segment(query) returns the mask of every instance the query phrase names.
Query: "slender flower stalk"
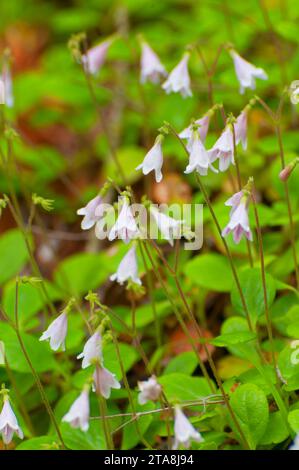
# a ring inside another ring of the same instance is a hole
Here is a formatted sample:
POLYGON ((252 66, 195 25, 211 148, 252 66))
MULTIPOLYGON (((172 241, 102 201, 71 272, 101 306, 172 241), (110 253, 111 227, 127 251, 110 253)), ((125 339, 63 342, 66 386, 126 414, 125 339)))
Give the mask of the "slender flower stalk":
MULTIPOLYGON (((107 124, 106 119, 101 106, 99 104, 95 92, 93 83, 91 79, 90 74, 84 65, 82 63, 82 69, 92 102, 98 115, 103 132, 107 140, 108 147, 112 158, 115 164, 117 171, 125 185, 126 183, 126 178, 125 173, 119 161, 116 148, 111 135, 109 128, 107 124)), ((85 46, 86 52, 87 54, 87 48, 85 46)))
POLYGON ((151 448, 150 444, 147 442, 142 433, 140 429, 139 425, 137 421, 137 415, 136 410, 129 383, 126 374, 121 355, 118 342, 114 332, 112 324, 110 324, 112 336, 120 366, 122 375, 123 382, 128 396, 128 398, 133 415, 133 421, 138 435, 140 440, 144 444, 146 448, 151 448))
MULTIPOLYGON (((201 191, 207 204, 213 220, 223 243, 233 275, 240 297, 241 301, 246 317, 248 325, 250 331, 254 331, 246 301, 243 293, 239 279, 230 250, 225 240, 221 234, 221 228, 208 195, 202 182, 200 177, 196 175, 197 180, 201 191)), ((287 416, 287 410, 285 404, 277 390, 264 372, 263 367, 261 367, 257 364, 256 366, 259 372, 264 378, 270 386, 272 393, 285 422, 288 429, 289 427, 287 416)), ((242 440, 248 448, 247 441, 231 408, 229 402, 226 401, 226 404, 236 425, 239 432, 241 431, 242 440)), ((173 127, 168 122, 167 124, 173 135, 178 139, 187 154, 188 151, 173 127)), ((257 342, 257 352, 259 355, 262 363, 264 363, 264 358, 257 342)), ((222 390, 221 380, 218 384, 222 390)), ((216 373, 215 378, 217 378, 217 370, 216 373)))
MULTIPOLYGON (((237 136, 236 128, 238 122, 238 128, 237 128, 239 139, 242 143, 244 151, 247 147, 247 116, 249 109, 253 104, 253 102, 246 106, 239 116, 236 123, 232 123, 233 142, 234 152, 234 158, 237 177, 239 191, 243 190, 242 189, 242 182, 238 156, 237 149, 237 145, 236 134, 237 136)), ((253 259, 251 250, 250 241, 246 237, 246 243, 249 263, 250 267, 253 267, 253 259)))
MULTIPOLYGON (((280 158, 281 162, 281 172, 283 172, 286 168, 281 127, 281 119, 282 111, 285 95, 283 94, 277 109, 275 113, 269 107, 259 96, 255 96, 255 98, 261 105, 269 116, 273 124, 277 138, 278 142, 280 158)), ((288 213, 289 221, 290 233, 290 237, 292 252, 294 263, 294 267, 296 282, 297 290, 299 290, 299 272, 298 259, 296 245, 296 239, 295 224, 293 218, 293 214, 289 192, 288 183, 288 179, 284 177, 283 181, 286 201, 288 213)))
POLYGON ((62 446, 62 448, 66 448, 66 447, 55 416, 40 379, 35 369, 29 356, 20 332, 19 325, 19 282, 17 278, 16 282, 15 297, 15 331, 21 348, 25 358, 31 371, 34 378, 43 402, 50 418, 55 429, 62 446))
MULTIPOLYGON (((295 225, 293 218, 293 214, 290 197, 289 193, 288 182, 287 180, 283 180, 286 199, 288 213, 290 226, 290 235, 292 250, 294 261, 294 267, 296 280, 297 290, 299 290, 299 273, 298 260, 296 244, 295 225)), ((282 171, 286 168, 285 161, 283 145, 281 129, 279 122, 277 122, 276 127, 276 132, 278 140, 281 162, 282 171)))
MULTIPOLYGON (((237 288, 240 295, 241 301, 246 317, 247 321, 250 331, 253 331, 253 328, 249 313, 245 299, 236 269, 233 260, 230 250, 225 240, 222 236, 222 231, 219 223, 205 188, 201 181, 201 179, 198 174, 195 175, 201 191, 204 197, 205 201, 208 206, 210 212, 218 232, 221 238, 229 261, 237 288)), ((183 142, 173 127, 168 123, 168 126, 173 135, 178 139, 185 151, 188 155, 188 151, 183 142)))
POLYGON ((203 54, 198 44, 195 48, 195 49, 203 66, 206 76, 208 84, 208 93, 209 97, 210 107, 214 107, 213 83, 213 78, 215 74, 218 63, 221 53, 222 52, 224 48, 224 44, 220 45, 216 53, 215 59, 214 60, 211 66, 209 68, 203 54))
POLYGON ((273 335, 272 326, 269 308, 268 301, 267 291, 266 276, 263 245, 262 236, 258 212, 257 205, 254 192, 254 184, 253 179, 250 179, 248 184, 250 185, 251 200, 252 200, 255 218, 257 235, 259 247, 259 251, 261 267, 261 272, 263 291, 264 303, 265 313, 267 328, 268 335, 271 349, 272 361, 274 367, 277 375, 277 364, 273 339, 273 335))
MULTIPOLYGON (((211 389, 212 393, 214 392, 214 385, 211 381, 205 366, 200 356, 196 345, 188 330, 177 306, 171 295, 168 291, 167 287, 154 262, 150 253, 145 243, 145 249, 153 267, 155 273, 173 308, 177 318, 193 349, 198 359, 201 370, 211 389)), ((249 447, 245 436, 233 411, 231 407, 223 386, 222 382, 218 374, 216 367, 205 342, 202 343, 202 344, 210 366, 218 386, 219 387, 225 403, 235 425, 238 430, 244 448, 248 449, 249 447)), ((204 340, 193 313, 190 308, 178 281, 177 276, 175 276, 176 285, 178 289, 179 293, 187 312, 197 331, 199 338, 204 340)))

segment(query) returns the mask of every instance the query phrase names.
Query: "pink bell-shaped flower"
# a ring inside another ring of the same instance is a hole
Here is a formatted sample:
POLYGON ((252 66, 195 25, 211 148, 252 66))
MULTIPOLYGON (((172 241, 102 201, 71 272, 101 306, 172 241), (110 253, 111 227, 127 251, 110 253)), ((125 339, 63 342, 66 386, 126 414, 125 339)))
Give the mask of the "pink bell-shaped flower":
POLYGON ((232 196, 225 204, 232 207, 230 214, 230 219, 228 225, 224 228, 222 232, 222 236, 227 236, 231 231, 233 234, 234 243, 238 244, 243 236, 243 235, 250 241, 252 241, 252 235, 249 224, 248 210, 249 200, 249 195, 244 192, 245 191, 240 191, 232 196))
POLYGON ((154 83, 154 84, 158 83, 161 77, 166 77, 167 73, 158 56, 151 48, 148 43, 143 40, 141 45, 142 49, 141 58, 141 75, 140 80, 142 84, 148 81, 154 83))

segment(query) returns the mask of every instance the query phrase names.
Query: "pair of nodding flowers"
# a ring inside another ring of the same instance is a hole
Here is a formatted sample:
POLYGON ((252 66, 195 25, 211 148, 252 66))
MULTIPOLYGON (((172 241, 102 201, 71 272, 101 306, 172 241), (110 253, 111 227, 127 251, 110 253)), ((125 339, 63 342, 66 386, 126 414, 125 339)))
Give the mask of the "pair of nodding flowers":
MULTIPOLYGON (((178 92, 184 97, 192 96, 192 93, 190 85, 190 79, 188 70, 189 52, 185 52, 182 58, 175 68, 172 70, 167 79, 163 84, 162 87, 167 93, 178 92)), ((244 59, 234 50, 230 47, 229 52, 234 62, 235 72, 240 85, 240 93, 243 94, 246 88, 255 89, 255 82, 256 78, 266 80, 268 77, 264 70, 256 67, 244 59)), ((160 77, 166 77, 167 73, 158 56, 146 42, 142 39, 141 72, 141 84, 149 80, 153 83, 157 83, 160 77)))
MULTIPOLYGON (((88 340, 85 344, 82 353, 77 356, 78 359, 82 359, 82 370, 93 365, 95 368, 93 375, 93 382, 92 389, 99 395, 107 399, 111 396, 111 389, 119 389, 121 386, 114 374, 103 366, 102 338, 100 332, 96 331, 88 340)), ((90 411, 89 398, 90 385, 86 384, 78 398, 74 401, 69 410, 63 417, 62 421, 69 423, 72 428, 79 428, 84 432, 88 430, 89 426, 90 411)))
MULTIPOLYGON (((205 149, 204 144, 209 127, 210 118, 213 111, 209 112, 200 119, 196 120, 179 134, 179 138, 187 140, 186 147, 189 153, 189 163, 185 171, 186 175, 196 170, 201 176, 206 176, 209 168, 215 172, 216 170, 211 164, 219 158, 219 170, 222 172, 226 171, 231 163, 234 163, 234 144, 238 145, 241 141, 244 151, 247 147, 247 116, 250 105, 248 105, 240 114, 234 123, 229 123, 224 130, 219 138, 210 150, 205 149), (234 131, 231 127, 234 126, 234 131)), ((142 170, 143 174, 146 175, 153 171, 155 172, 155 179, 158 184, 162 179, 163 154, 162 149, 163 135, 159 134, 153 146, 148 152, 140 165, 136 167, 136 170, 142 170)))
MULTIPOLYGON (((177 449, 181 445, 187 448, 190 446, 191 441, 202 442, 203 439, 200 433, 194 428, 185 415, 179 405, 174 406, 174 419, 175 417, 174 426, 174 440, 173 449, 177 449)), ((138 397, 138 401, 140 405, 144 405, 149 401, 154 401, 158 400, 160 396, 162 391, 162 387, 158 382, 155 376, 151 376, 147 381, 138 382, 139 393, 138 397)))

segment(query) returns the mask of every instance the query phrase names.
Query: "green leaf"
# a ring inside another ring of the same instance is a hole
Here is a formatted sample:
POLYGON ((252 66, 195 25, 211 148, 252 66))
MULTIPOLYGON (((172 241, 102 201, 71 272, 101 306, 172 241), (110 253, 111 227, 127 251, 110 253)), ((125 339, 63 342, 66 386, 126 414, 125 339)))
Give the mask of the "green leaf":
MULTIPOLYGON (((243 335, 249 333, 249 329, 248 324, 245 318, 239 317, 234 316, 227 319, 223 324, 221 328, 221 335, 224 336, 233 334, 234 335, 243 335)), ((227 348, 233 355, 249 361, 253 362, 257 359, 257 354, 253 345, 245 342, 246 343, 239 343, 227 345, 227 348)))
MULTIPOLYGON (((265 313, 264 296, 263 287, 260 269, 255 268, 243 270, 239 275, 239 278, 242 290, 252 322, 256 323, 257 319, 265 313)), ((239 292, 236 286, 234 285, 231 292, 231 299, 233 307, 237 313, 245 316, 245 313, 239 292)), ((274 300, 276 293, 276 281, 268 274, 266 274, 266 285, 268 306, 271 306, 274 300)))
MULTIPOLYGON (((121 379, 122 375, 118 357, 115 346, 112 342, 103 348, 103 353, 105 364, 107 368, 115 373, 118 379, 121 379)), ((122 360, 123 366, 126 372, 130 370, 133 365, 137 360, 139 356, 136 350, 131 346, 125 343, 120 343, 118 344, 120 355, 122 360)))
POLYGON ((211 390, 205 378, 201 377, 190 377, 184 374, 180 373, 171 373, 163 376, 159 378, 159 382, 162 386, 167 399, 171 402, 175 401, 198 400, 203 397, 205 397, 211 393, 211 390))
POLYGON ((73 450, 102 450, 106 449, 104 434, 101 424, 96 420, 91 420, 89 428, 87 432, 84 432, 79 429, 74 429, 70 427, 68 423, 61 423, 61 428, 62 436, 67 448, 73 450))
POLYGON ((105 281, 112 269, 111 262, 113 267, 116 262, 104 253, 97 254, 91 253, 79 253, 68 258, 61 262, 56 271, 54 277, 55 281, 60 288, 69 293, 75 295, 83 295, 91 289, 97 288, 101 283, 105 281))
POLYGON ((259 444, 263 445, 278 444, 286 439, 289 435, 289 431, 281 415, 280 410, 270 414, 268 424, 264 435, 260 441, 259 444))
POLYGON ((284 335, 287 335, 287 329, 290 323, 297 319, 293 315, 297 311, 292 309, 298 305, 298 299, 297 295, 292 293, 293 294, 289 294, 279 297, 274 303, 270 311, 271 318, 273 323, 274 323, 275 327, 278 331, 284 335))
MULTIPOLYGON (((151 303, 142 305, 136 309, 136 328, 142 328, 153 322, 155 319, 153 309, 151 303)), ((172 312, 172 308, 170 303, 167 299, 166 301, 156 302, 155 303, 156 314, 158 318, 164 318, 172 312)), ((125 321, 130 327, 132 323, 132 315, 130 310, 126 314, 125 321)))
POLYGON ((13 229, 6 232, 0 238, 0 284, 2 284, 20 272, 29 258, 28 252, 26 246, 23 236, 20 230, 16 229, 13 229))
POLYGON ((233 281, 230 267, 228 261, 224 256, 213 253, 208 254, 204 254, 196 256, 187 263, 185 267, 184 272, 188 279, 194 284, 212 291, 223 292, 228 292, 231 290, 233 281))
MULTIPOLYGON (((120 148, 117 153, 118 160, 121 167, 128 182, 132 183, 137 180, 141 176, 141 172, 136 171, 136 167, 141 163, 146 154, 146 150, 140 147, 134 146, 129 146, 120 148)), ((121 175, 119 175, 119 172, 115 165, 113 159, 109 159, 105 158, 107 176, 112 177, 116 182, 122 183, 121 175)))
MULTIPOLYGON (((154 419, 152 414, 148 414, 140 417, 137 422, 129 423, 123 428, 123 437, 121 449, 125 450, 134 448, 141 440, 140 436, 144 436, 150 425, 154 419), (138 431, 136 427, 136 426, 138 426, 138 431)), ((153 410, 156 406, 151 402, 146 403, 148 404, 143 405, 139 405, 135 396, 134 398, 134 408, 136 412, 141 412, 153 410)), ((127 412, 132 412, 130 405, 127 409, 127 412)), ((126 418, 128 422, 131 419, 126 418)))
POLYGON ((280 353, 278 357, 278 366, 283 379, 287 382, 284 386, 284 390, 291 391, 299 389, 299 345, 294 340, 293 346, 296 346, 292 348, 291 345, 287 345, 280 353))
POLYGON ((178 372, 178 373, 182 373, 188 375, 192 374, 196 368, 198 364, 198 360, 196 356, 193 351, 189 351, 180 354, 170 360, 165 369, 163 375, 165 375, 178 372))
POLYGON ((288 415, 288 421, 291 427, 296 434, 298 434, 299 432, 299 409, 295 409, 295 410, 290 411, 288 415))
MULTIPOLYGON (((46 302, 46 300, 41 288, 40 283, 36 285, 20 283, 19 286, 19 321, 21 329, 27 323, 29 319, 42 309, 46 302)), ((9 318, 14 319, 15 297, 15 279, 6 284, 3 291, 3 306, 5 311, 9 318)), ((61 298, 61 294, 53 285, 48 282, 45 282, 45 286, 49 298, 53 301, 61 298)))
POLYGON ((257 444, 259 443, 264 435, 267 428, 269 416, 269 411, 267 399, 265 393, 257 386, 253 384, 246 384, 238 387, 232 395, 230 402, 232 408, 237 418, 241 428, 246 438, 251 449, 256 449, 257 444))
POLYGON ((59 444, 59 440, 54 436, 39 436, 41 437, 37 437, 29 439, 19 444, 16 448, 16 450, 58 450, 59 444))
MULTIPOLYGON (((8 363, 11 369, 20 372, 31 373, 31 370, 22 351, 16 334, 12 328, 8 324, 2 323, 0 326, 0 340, 5 344, 5 351, 8 363)), ((49 370, 56 369, 57 365, 47 343, 41 342, 33 336, 22 332, 22 338, 24 342, 26 350, 34 367, 37 372, 44 372, 49 370)))
POLYGON ((225 347, 230 346, 236 344, 248 342, 253 340, 256 339, 256 334, 252 332, 248 331, 240 331, 240 332, 224 334, 217 337, 211 340, 210 342, 216 346, 221 347, 225 347))

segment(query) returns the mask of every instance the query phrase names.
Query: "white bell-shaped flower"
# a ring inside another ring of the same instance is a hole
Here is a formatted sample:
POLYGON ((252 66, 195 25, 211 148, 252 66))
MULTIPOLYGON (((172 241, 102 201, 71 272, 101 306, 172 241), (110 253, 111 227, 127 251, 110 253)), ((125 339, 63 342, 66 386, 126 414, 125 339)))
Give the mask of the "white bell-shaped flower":
POLYGON ((88 203, 85 207, 81 208, 77 211, 77 214, 80 215, 84 216, 81 225, 82 230, 86 230, 91 228, 101 219, 103 210, 101 210, 102 206, 102 198, 99 196, 97 196, 90 201, 88 203))
POLYGON ((102 396, 106 399, 110 399, 109 398, 111 394, 111 389, 120 389, 121 385, 120 384, 113 373, 112 373, 107 369, 101 366, 102 365, 97 365, 93 377, 94 381, 93 386, 93 391, 102 396))
POLYGON ((135 246, 132 246, 123 258, 120 263, 118 267, 117 272, 110 276, 110 281, 116 281, 122 285, 126 281, 130 280, 137 284, 141 285, 141 281, 138 275, 138 269, 136 251, 135 246))
POLYGON ((98 360, 103 361, 102 344, 102 337, 99 331, 96 331, 87 341, 84 346, 83 351, 77 357, 77 359, 82 359, 82 369, 89 367, 93 362, 98 360))
POLYGON ((141 75, 140 79, 141 83, 145 83, 145 82, 149 81, 155 84, 158 83, 161 77, 166 77, 167 73, 158 56, 149 45, 146 41, 142 41, 141 64, 141 75))
MULTIPOLYGON (((208 114, 199 119, 194 121, 194 124, 192 124, 179 133, 179 137, 182 139, 187 139, 188 143, 192 140, 194 125, 198 126, 198 130, 200 138, 203 143, 205 142, 209 127, 210 119, 210 115, 208 114)), ((189 146, 188 145, 188 150, 190 150, 189 146)))
POLYGON ((198 131, 193 131, 193 135, 191 141, 190 146, 189 163, 185 170, 185 174, 188 174, 197 171, 200 175, 204 176, 208 174, 208 169, 211 168, 214 172, 218 172, 212 166, 210 162, 209 154, 201 141, 198 131))
POLYGON ((249 196, 242 191, 240 191, 227 201, 225 204, 232 207, 230 214, 230 219, 228 225, 224 228, 222 232, 222 236, 227 236, 231 231, 233 234, 234 243, 238 244, 243 236, 243 235, 250 241, 252 241, 252 235, 249 224, 248 210, 249 202, 249 196))
POLYGON ((230 54, 234 62, 235 71, 237 76, 237 78, 240 84, 240 93, 243 94, 246 88, 255 89, 256 85, 255 82, 257 78, 264 80, 268 79, 266 72, 262 68, 258 68, 253 65, 240 56, 234 49, 230 50, 230 54))
POLYGON ((179 92, 184 97, 192 96, 192 92, 190 86, 190 78, 188 70, 188 63, 190 55, 187 51, 183 56, 181 60, 176 67, 172 70, 167 79, 163 84, 162 87, 166 92, 168 94, 172 92, 179 92))
POLYGON ((185 222, 182 220, 177 220, 161 212, 155 207, 151 206, 150 211, 156 223, 158 228, 163 236, 163 238, 167 240, 173 246, 173 240, 181 237, 182 231, 182 224, 185 222))
POLYGON ((139 381, 138 384, 139 391, 138 398, 138 402, 141 406, 145 404, 149 401, 155 401, 159 399, 162 389, 161 385, 157 382, 157 380, 155 376, 151 376, 148 380, 144 381, 139 381))
POLYGON ((155 172, 155 177, 157 184, 161 181, 163 176, 161 170, 163 163, 163 159, 162 146, 163 136, 159 135, 156 140, 152 148, 148 152, 145 157, 143 161, 140 165, 136 167, 136 170, 142 170, 143 174, 146 175, 153 171, 155 172))
POLYGON ((9 399, 6 394, 4 397, 4 402, 2 410, 0 416, 0 431, 4 444, 8 445, 12 440, 14 432, 19 438, 23 440, 23 432, 19 425, 16 417, 14 413, 10 404, 9 399))
POLYGON ((88 431, 89 425, 90 406, 89 403, 89 388, 85 388, 79 396, 73 403, 70 408, 68 412, 63 416, 62 421, 69 423, 72 428, 80 428, 84 432, 88 431))
POLYGON ((133 239, 137 237, 140 233, 138 228, 130 206, 127 199, 124 197, 122 200, 122 206, 115 224, 114 224, 109 233, 108 239, 111 241, 117 238, 122 239, 126 243, 133 239))
POLYGON ((95 75, 98 73, 104 62, 109 48, 112 42, 111 38, 104 41, 88 50, 82 57, 82 62, 84 66, 86 71, 90 74, 95 75))
POLYGON ((175 420, 174 427, 175 439, 173 448, 176 449, 181 445, 186 448, 190 448, 191 441, 202 442, 203 440, 201 435, 192 425, 184 414, 179 406, 175 406, 175 420))
POLYGON ((235 123, 234 124, 235 137, 236 141, 236 145, 237 145, 241 142, 243 149, 246 150, 247 146, 247 114, 248 114, 246 110, 243 110, 237 118, 235 123))
POLYGON ((60 348, 65 351, 65 340, 67 332, 68 321, 66 312, 61 313, 49 326, 46 331, 45 330, 39 340, 42 341, 49 340, 51 349, 56 351, 60 348))
POLYGON ((234 164, 234 148, 233 135, 229 124, 224 130, 221 135, 213 146, 208 152, 210 159, 211 163, 218 159, 219 159, 219 169, 222 173, 227 170, 231 163, 234 164))
POLYGON ((10 67, 8 60, 4 59, 2 70, 2 73, 0 77, 3 83, 4 99, 2 102, 4 104, 8 107, 13 107, 14 103, 13 88, 13 84, 10 67))

